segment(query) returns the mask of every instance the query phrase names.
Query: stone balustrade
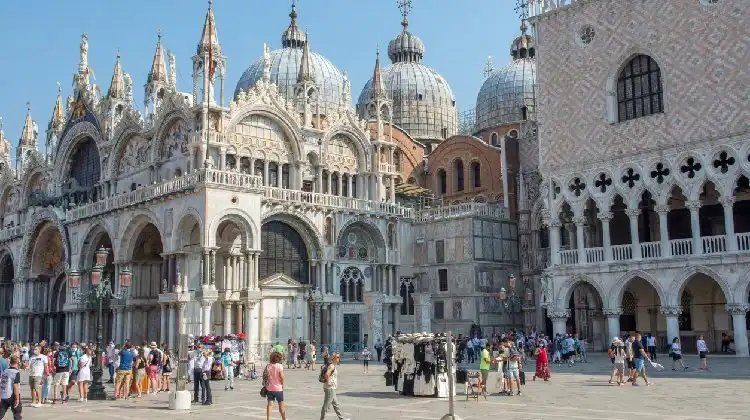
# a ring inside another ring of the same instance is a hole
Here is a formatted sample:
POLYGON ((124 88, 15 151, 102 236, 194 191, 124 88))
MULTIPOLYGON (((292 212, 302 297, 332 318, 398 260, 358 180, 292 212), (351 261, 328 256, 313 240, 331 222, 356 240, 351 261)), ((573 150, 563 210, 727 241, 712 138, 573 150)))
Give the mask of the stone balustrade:
POLYGON ((500 218, 506 218, 506 214, 505 210, 501 204, 493 203, 479 203, 472 202, 468 203, 464 203, 447 206, 443 206, 426 209, 417 212, 415 219, 415 223, 427 223, 432 221, 474 216, 500 218))
MULTIPOLYGON (((660 241, 639 243, 640 253, 638 260, 644 261, 695 255, 714 255, 728 253, 747 253, 750 249, 750 232, 736 233, 733 239, 725 235, 704 236, 700 238, 700 249, 694 253, 693 238, 681 239, 674 239, 667 242, 667 253, 662 252, 665 249, 660 241), (729 250, 728 245, 732 239, 736 242, 736 251, 729 250)), ((575 249, 562 249, 558 251, 559 257, 559 265, 566 265, 593 264, 637 260, 633 256, 633 246, 629 244, 611 246, 611 252, 608 253, 604 247, 590 247, 584 248, 585 261, 579 261, 579 252, 575 249), (607 258, 610 254, 612 258, 607 258)))

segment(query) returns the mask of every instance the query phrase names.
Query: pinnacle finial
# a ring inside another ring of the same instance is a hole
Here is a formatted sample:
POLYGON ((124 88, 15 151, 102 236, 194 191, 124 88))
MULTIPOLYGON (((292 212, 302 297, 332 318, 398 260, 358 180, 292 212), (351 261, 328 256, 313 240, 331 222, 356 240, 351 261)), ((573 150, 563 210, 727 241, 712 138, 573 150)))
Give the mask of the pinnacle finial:
POLYGON ((483 70, 483 74, 485 79, 489 77, 492 73, 494 69, 493 66, 494 66, 492 57, 488 56, 485 62, 485 64, 483 70))
POLYGON ((31 102, 27 101, 26 104, 27 108, 27 112, 30 113, 31 111, 31 102))
POLYGON ((293 22, 296 21, 297 16, 296 5, 296 0, 292 0, 291 11, 289 15, 289 16, 293 22))
POLYGON ((61 82, 59 81, 56 82, 57 88, 58 97, 60 94, 61 96, 61 82))
POLYGON ((412 7, 412 0, 397 0, 397 5, 402 15, 402 23, 401 23, 405 31, 408 27, 408 16, 411 11, 412 7))

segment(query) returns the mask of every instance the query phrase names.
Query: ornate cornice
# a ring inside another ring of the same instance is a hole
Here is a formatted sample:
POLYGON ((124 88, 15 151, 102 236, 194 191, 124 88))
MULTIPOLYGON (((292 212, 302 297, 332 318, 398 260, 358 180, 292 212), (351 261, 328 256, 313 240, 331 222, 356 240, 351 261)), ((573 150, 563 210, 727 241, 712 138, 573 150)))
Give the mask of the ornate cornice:
POLYGON ((680 306, 661 306, 660 311, 663 315, 668 316, 678 316, 682 314, 682 307, 680 306))
POLYGON ((746 304, 727 304, 726 307, 727 312, 728 312, 732 315, 742 315, 744 316, 750 309, 750 305, 746 304))
POLYGON ((602 310, 602 315, 608 318, 618 317, 622 315, 623 313, 623 309, 619 307, 617 308, 607 308, 602 310))
POLYGON ((566 309, 556 309, 548 312, 548 317, 553 320, 558 319, 563 319, 567 320, 570 316, 570 310, 566 309))

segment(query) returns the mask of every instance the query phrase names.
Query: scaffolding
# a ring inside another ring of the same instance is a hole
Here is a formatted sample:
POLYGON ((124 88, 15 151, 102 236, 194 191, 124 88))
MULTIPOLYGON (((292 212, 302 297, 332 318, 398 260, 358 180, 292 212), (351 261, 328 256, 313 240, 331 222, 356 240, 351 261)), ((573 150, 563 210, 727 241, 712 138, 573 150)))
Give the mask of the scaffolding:
POLYGON ((476 126, 476 121, 475 110, 471 109, 459 113, 459 124, 458 122, 459 130, 459 134, 466 136, 471 136, 475 134, 476 126))

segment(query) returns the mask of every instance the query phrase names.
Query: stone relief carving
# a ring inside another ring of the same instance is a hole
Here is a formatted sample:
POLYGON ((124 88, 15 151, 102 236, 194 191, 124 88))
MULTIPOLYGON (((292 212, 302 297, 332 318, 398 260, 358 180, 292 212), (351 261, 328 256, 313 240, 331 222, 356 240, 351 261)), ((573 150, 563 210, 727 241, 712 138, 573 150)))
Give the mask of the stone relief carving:
POLYGON ((188 131, 186 122, 182 120, 178 120, 173 122, 162 141, 162 157, 166 159, 183 154, 187 152, 187 142, 188 140, 187 135, 188 131))
POLYGON ((139 135, 132 137, 124 148, 120 160, 118 174, 127 174, 136 171, 149 163, 151 154, 151 143, 145 138, 139 135))
POLYGON ((170 237, 171 237, 173 228, 173 214, 174 210, 171 208, 165 210, 165 217, 164 215, 165 221, 164 220, 165 226, 165 236, 170 237))

